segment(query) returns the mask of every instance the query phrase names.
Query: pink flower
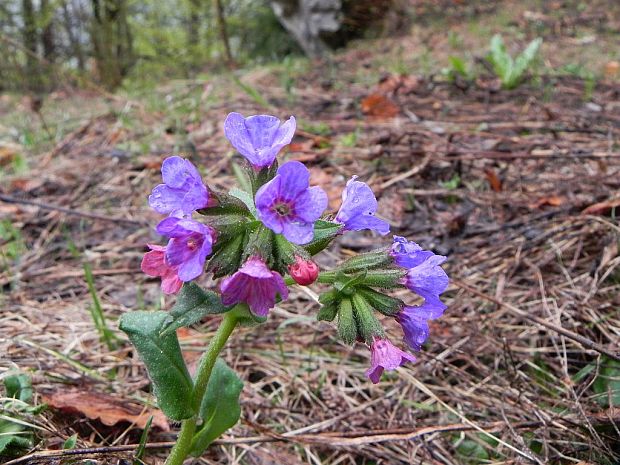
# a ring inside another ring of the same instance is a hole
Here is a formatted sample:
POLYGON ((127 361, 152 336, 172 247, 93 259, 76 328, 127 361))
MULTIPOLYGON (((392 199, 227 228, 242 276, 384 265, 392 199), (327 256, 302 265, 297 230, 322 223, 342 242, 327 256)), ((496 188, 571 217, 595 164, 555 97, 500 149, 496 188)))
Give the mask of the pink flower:
POLYGON ((183 283, 178 276, 178 267, 172 266, 168 264, 165 258, 166 247, 162 246, 148 244, 150 251, 145 254, 141 263, 141 268, 144 273, 150 276, 162 278, 161 287, 162 291, 166 294, 176 294, 181 288, 183 283))
POLYGON ((252 312, 257 315, 262 317, 266 316, 270 308, 275 307, 276 295, 279 294, 283 300, 288 297, 288 290, 282 276, 278 273, 269 269, 261 257, 255 256, 248 259, 242 267, 231 276, 223 280, 221 286, 222 300, 223 304, 228 306, 243 302, 247 304, 252 312))
POLYGON ((389 340, 376 338, 371 347, 371 367, 366 371, 366 375, 374 384, 378 383, 384 370, 394 370, 408 361, 415 363, 416 359, 414 356, 403 351, 394 346, 389 340))

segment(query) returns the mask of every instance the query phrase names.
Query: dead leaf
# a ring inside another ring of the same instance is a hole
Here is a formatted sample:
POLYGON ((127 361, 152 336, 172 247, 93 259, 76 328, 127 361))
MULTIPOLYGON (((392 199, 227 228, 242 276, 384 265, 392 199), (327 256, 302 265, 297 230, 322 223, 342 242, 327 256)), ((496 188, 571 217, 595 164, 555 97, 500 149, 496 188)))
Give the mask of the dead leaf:
POLYGON ((152 424, 161 430, 166 432, 170 430, 168 422, 165 416, 160 410, 150 409, 145 409, 136 404, 129 403, 126 399, 100 392, 74 389, 60 391, 43 394, 43 401, 52 408, 67 414, 81 414, 93 420, 98 420, 105 425, 112 426, 122 422, 135 424, 138 428, 144 429, 149 417, 153 416, 152 424))
POLYGON ((370 117, 379 118, 392 118, 399 114, 400 110, 398 106, 389 98, 381 94, 373 93, 364 98, 361 102, 361 109, 364 114, 370 117))
POLYGON ((616 199, 612 199, 590 205, 582 211, 582 214, 589 215, 602 215, 606 214, 614 208, 620 207, 620 198, 616 199))
POLYGON ((11 164, 16 158, 22 150, 21 146, 14 144, 4 144, 0 145, 0 166, 5 166, 11 164))
POLYGON ((566 199, 564 197, 556 195, 551 195, 544 197, 540 198, 537 202, 529 205, 529 209, 536 209, 540 208, 544 206, 554 206, 556 207, 562 205, 566 199))
POLYGON ((494 169, 490 168, 485 168, 484 171, 488 181, 492 190, 496 192, 501 192, 503 187, 502 182, 497 173, 494 169))
POLYGON ((377 86, 377 92, 384 95, 407 94, 413 92, 419 85, 419 80, 414 76, 401 74, 399 75, 388 75, 382 78, 380 82, 377 86))
POLYGON ((613 78, 617 76, 619 74, 620 70, 620 62, 616 61, 610 61, 605 65, 605 69, 604 71, 605 77, 609 78, 613 78))

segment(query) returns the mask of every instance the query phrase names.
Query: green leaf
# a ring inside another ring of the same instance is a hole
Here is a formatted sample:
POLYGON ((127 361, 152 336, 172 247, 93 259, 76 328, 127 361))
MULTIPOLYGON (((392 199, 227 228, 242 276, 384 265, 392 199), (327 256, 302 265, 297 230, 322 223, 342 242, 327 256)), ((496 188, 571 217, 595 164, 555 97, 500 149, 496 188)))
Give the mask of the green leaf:
POLYGON ((32 432, 25 429, 22 425, 6 420, 0 420, 0 456, 13 456, 18 455, 25 449, 31 448, 33 444, 33 436, 32 432))
POLYGON ((238 422, 241 411, 239 403, 239 396, 243 387, 243 383, 234 372, 222 359, 218 358, 214 367, 208 383, 206 392, 201 404, 199 416, 203 419, 203 424, 194 435, 190 454, 195 457, 200 456, 211 443, 238 422))
POLYGON ((232 162, 231 164, 233 173, 237 179, 238 182, 242 189, 247 192, 251 191, 252 185, 250 178, 239 164, 232 162))
POLYGON ((145 463, 142 460, 146 450, 146 444, 148 439, 148 435, 152 424, 153 416, 151 415, 148 419, 146 424, 141 435, 138 447, 135 452, 134 457, 133 465, 140 465, 145 463))
POLYGON ((460 75, 465 78, 469 78, 469 72, 466 64, 464 60, 459 57, 453 56, 449 56, 448 58, 452 71, 456 74, 460 75))
POLYGON ((28 403, 32 400, 33 394, 32 381, 29 375, 22 373, 18 373, 13 375, 8 376, 4 379, 4 383, 6 391, 6 397, 10 398, 17 399, 23 402, 28 403))
POLYGON ((175 305, 169 313, 162 331, 159 337, 165 337, 172 333, 181 327, 187 327, 199 321, 205 316, 211 314, 219 314, 224 313, 232 308, 223 305, 219 295, 211 291, 204 290, 192 281, 184 284, 179 294, 175 305))
POLYGON ((70 450, 75 448, 77 441, 77 433, 76 433, 71 436, 64 441, 62 448, 64 450, 70 450))
POLYGON ((593 383, 592 387, 597 396, 598 403, 603 407, 615 407, 620 406, 620 362, 607 357, 603 357, 601 362, 601 366, 598 374, 593 383))
POLYGON ((542 43, 542 38, 537 38, 531 42, 521 54, 516 58, 512 75, 512 79, 510 83, 515 87, 520 81, 537 54, 542 43))
POLYGON ((120 329, 126 333, 145 364, 150 378, 153 384, 153 390, 161 410, 172 420, 179 421, 191 417, 194 413, 191 407, 191 395, 193 384, 184 361, 176 334, 172 333, 165 336, 161 336, 170 315, 166 312, 135 311, 123 314, 120 320, 120 329))
POLYGON ((230 195, 242 201, 253 215, 256 216, 257 212, 252 195, 246 191, 242 190, 238 188, 234 187, 229 191, 229 195, 230 195))
POLYGON ((490 48, 490 53, 489 60, 492 65, 497 76, 499 77, 503 84, 507 82, 512 72, 513 64, 513 60, 506 50, 502 37, 498 33, 492 37, 490 48))
POLYGON ((339 223, 329 222, 331 221, 317 220, 314 225, 314 236, 312 241, 308 244, 304 245, 304 249, 311 255, 315 255, 327 247, 336 236, 338 232, 342 229, 343 225, 339 223))

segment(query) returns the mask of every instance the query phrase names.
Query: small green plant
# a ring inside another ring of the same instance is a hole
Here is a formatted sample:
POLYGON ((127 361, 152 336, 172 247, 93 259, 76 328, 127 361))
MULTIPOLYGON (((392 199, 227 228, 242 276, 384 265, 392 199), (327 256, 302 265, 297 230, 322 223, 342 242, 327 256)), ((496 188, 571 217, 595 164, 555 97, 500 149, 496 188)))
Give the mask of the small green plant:
POLYGON ((543 40, 540 37, 534 40, 527 46, 525 50, 514 59, 507 51, 501 35, 497 34, 491 39, 490 52, 487 59, 493 67, 494 71, 501 81, 503 89, 515 89, 522 81, 526 72, 536 57, 543 40))
POLYGON ((84 263, 83 267, 86 281, 93 301, 93 305, 90 308, 91 315, 94 323, 99 333, 101 338, 106 344, 109 350, 115 350, 116 346, 116 337, 112 331, 107 325, 104 313, 94 285, 94 279, 91 267, 88 263, 84 263))
POLYGON ((0 458, 15 456, 32 447, 35 439, 33 430, 39 428, 28 421, 28 417, 39 414, 46 406, 31 406, 33 395, 32 381, 29 375, 22 373, 13 373, 5 377, 3 382, 5 394, 0 400, 0 409, 3 413, 0 417, 0 458))
POLYGON ((343 146, 352 148, 356 146, 358 141, 359 135, 359 130, 356 129, 355 131, 348 133, 340 137, 340 142, 343 146))
POLYGON ((466 63, 464 59, 454 56, 450 56, 448 59, 449 66, 442 70, 443 75, 451 82, 453 82, 458 78, 463 79, 466 81, 472 81, 475 77, 474 73, 470 66, 466 63))
POLYGON ((24 241, 20 231, 14 227, 9 220, 2 220, 0 223, 0 267, 4 268, 8 266, 9 263, 19 258, 21 254, 25 251, 24 241))

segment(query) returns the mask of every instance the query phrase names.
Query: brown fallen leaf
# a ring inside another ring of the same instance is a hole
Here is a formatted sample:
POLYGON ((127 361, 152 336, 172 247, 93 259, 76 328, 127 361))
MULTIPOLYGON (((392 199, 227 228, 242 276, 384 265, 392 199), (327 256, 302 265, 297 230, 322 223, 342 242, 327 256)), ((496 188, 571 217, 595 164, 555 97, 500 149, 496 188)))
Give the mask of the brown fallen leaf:
POLYGON ((529 209, 536 209, 540 208, 544 206, 560 206, 565 202, 565 198, 561 196, 555 195, 551 195, 549 196, 543 197, 534 203, 529 205, 529 209))
POLYGON ((616 61, 608 61, 610 62, 606 63, 604 73, 606 78, 613 78, 617 76, 620 72, 620 62, 616 61))
POLYGON ((392 118, 399 114, 400 110, 398 106, 389 98, 381 94, 373 93, 364 98, 361 102, 361 109, 364 114, 370 117, 379 118, 392 118))
POLYGON ((93 420, 98 420, 105 425, 113 426, 121 422, 132 423, 139 428, 144 429, 149 417, 153 416, 152 425, 166 432, 171 429, 165 416, 160 410, 152 409, 145 409, 136 404, 129 403, 126 399, 100 392, 86 390, 70 389, 66 390, 46 393, 42 395, 44 402, 54 409, 67 414, 81 414, 93 420))
POLYGON ((503 187, 502 182, 497 173, 494 169, 490 168, 485 168, 484 171, 488 181, 492 190, 496 192, 501 192, 503 187))
POLYGON ((611 199, 593 204, 585 208, 582 212, 582 214, 589 215, 601 215, 606 214, 614 208, 620 207, 620 198, 616 199, 611 199))

